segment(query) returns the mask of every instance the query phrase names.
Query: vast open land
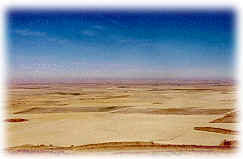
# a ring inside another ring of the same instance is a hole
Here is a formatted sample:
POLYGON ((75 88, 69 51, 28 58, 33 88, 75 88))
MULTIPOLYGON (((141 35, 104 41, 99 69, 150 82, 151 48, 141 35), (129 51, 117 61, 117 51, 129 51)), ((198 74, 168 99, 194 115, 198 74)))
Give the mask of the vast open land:
POLYGON ((230 151, 237 146, 237 120, 236 89, 232 82, 226 81, 177 81, 135 82, 107 82, 85 83, 38 83, 10 84, 8 92, 8 102, 6 120, 5 120, 7 134, 6 147, 10 152, 41 151, 62 151, 66 152, 101 151, 146 151, 230 151))

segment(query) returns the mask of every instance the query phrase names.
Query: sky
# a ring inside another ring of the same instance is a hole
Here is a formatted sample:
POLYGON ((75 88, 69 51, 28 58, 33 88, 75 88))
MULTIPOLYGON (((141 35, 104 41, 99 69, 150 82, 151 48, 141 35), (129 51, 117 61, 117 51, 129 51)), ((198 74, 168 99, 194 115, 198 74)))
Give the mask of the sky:
POLYGON ((71 80, 99 78, 128 79, 232 79, 234 75, 234 12, 230 10, 167 10, 163 9, 151 10, 121 10, 73 10, 22 10, 12 9, 8 11, 7 20, 7 33, 8 55, 9 66, 8 73, 11 79, 22 80, 54 80, 67 79, 71 80))

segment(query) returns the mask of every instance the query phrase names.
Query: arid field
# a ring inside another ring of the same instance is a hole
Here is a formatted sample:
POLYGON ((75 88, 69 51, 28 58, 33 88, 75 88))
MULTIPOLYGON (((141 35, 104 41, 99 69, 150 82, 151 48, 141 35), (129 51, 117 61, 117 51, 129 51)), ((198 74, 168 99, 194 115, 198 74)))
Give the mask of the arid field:
POLYGON ((232 82, 226 81, 176 81, 138 82, 134 81, 132 82, 107 82, 85 83, 36 83, 10 84, 8 91, 8 103, 6 111, 6 148, 10 151, 72 151, 109 151, 113 150, 122 151, 135 151, 140 150, 155 151, 204 151, 230 151, 237 146, 238 125, 236 116, 238 111, 236 103, 236 89, 232 82))

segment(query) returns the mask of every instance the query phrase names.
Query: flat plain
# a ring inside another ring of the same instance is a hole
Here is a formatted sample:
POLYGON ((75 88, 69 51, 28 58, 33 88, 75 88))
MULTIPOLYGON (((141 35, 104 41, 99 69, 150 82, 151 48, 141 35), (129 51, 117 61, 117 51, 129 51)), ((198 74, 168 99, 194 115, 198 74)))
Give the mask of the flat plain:
POLYGON ((8 90, 8 103, 6 111, 6 147, 10 152, 25 151, 66 151, 70 152, 97 151, 136 151, 140 150, 145 151, 224 151, 232 150, 232 147, 237 147, 237 114, 236 89, 234 83, 227 81, 178 81, 138 82, 134 81, 132 82, 110 82, 78 83, 33 83, 11 84, 8 90))

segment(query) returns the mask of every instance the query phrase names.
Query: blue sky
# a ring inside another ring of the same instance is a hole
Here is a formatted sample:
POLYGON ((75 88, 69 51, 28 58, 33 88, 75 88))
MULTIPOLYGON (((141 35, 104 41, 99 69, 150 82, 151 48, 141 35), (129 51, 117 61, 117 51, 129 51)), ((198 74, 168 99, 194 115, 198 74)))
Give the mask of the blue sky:
POLYGON ((10 10, 8 13, 8 29, 7 33, 9 64, 9 74, 11 78, 18 79, 73 79, 96 78, 146 78, 150 79, 171 78, 197 78, 208 79, 215 78, 219 79, 228 78, 233 78, 234 66, 234 15, 232 10, 162 10, 48 10, 10 10))

